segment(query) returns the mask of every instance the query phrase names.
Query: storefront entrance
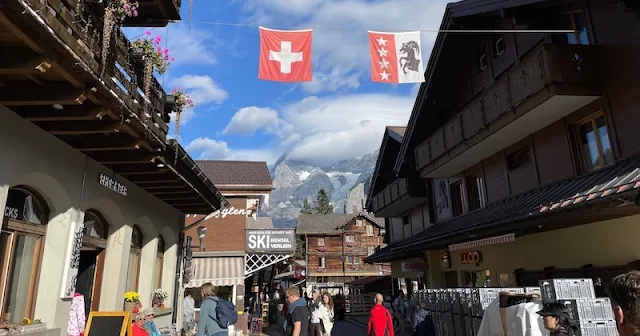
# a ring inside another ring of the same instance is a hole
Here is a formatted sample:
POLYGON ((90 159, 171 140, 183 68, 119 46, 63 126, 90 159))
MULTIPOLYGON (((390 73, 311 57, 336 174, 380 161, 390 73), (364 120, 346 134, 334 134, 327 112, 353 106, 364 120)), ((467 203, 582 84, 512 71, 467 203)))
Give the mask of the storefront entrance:
POLYGON ((99 310, 101 290, 108 233, 108 227, 105 220, 101 214, 94 210, 86 210, 84 220, 84 236, 82 249, 80 255, 79 268, 77 277, 76 292, 84 296, 85 308, 85 313, 88 317, 89 312, 99 310))

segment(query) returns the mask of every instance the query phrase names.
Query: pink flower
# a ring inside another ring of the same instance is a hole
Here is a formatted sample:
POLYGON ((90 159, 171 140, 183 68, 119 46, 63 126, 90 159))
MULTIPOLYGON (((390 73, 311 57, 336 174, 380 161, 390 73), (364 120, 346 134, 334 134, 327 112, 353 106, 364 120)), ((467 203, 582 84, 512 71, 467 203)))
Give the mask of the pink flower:
POLYGON ((175 57, 172 57, 171 60, 172 62, 175 61, 175 57))
POLYGON ((147 36, 151 36, 151 31, 146 31, 145 34, 147 36))

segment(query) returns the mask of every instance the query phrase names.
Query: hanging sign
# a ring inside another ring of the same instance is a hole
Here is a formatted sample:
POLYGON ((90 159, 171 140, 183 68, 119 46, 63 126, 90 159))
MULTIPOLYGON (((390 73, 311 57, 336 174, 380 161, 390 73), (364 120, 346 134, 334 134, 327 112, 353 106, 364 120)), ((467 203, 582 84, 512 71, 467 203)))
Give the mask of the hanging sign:
POLYGON ((82 216, 77 216, 80 217, 77 221, 71 221, 70 226, 70 231, 67 249, 65 266, 60 297, 63 299, 68 299, 72 298, 76 290, 77 279, 78 271, 79 271, 80 257, 84 234, 84 225, 82 221, 82 216))
POLYGON ((217 218, 224 218, 231 215, 232 216, 240 215, 241 216, 248 216, 246 217, 252 216, 254 212, 253 210, 245 209, 236 209, 236 208, 232 206, 233 207, 217 210, 213 213, 212 217, 217 218))
POLYGON ((401 262, 401 272, 423 272, 425 267, 425 263, 413 263, 401 262))
POLYGON ((99 184, 120 194, 121 195, 126 197, 128 192, 127 186, 114 180, 114 179, 104 174, 100 174, 99 177, 99 184))
POLYGON ((469 252, 464 252, 460 253, 460 264, 467 265, 479 265, 482 261, 482 255, 480 251, 467 251, 469 252))
POLYGON ((246 252, 285 252, 289 253, 296 251, 296 245, 295 230, 291 229, 271 229, 269 230, 246 230, 246 252))

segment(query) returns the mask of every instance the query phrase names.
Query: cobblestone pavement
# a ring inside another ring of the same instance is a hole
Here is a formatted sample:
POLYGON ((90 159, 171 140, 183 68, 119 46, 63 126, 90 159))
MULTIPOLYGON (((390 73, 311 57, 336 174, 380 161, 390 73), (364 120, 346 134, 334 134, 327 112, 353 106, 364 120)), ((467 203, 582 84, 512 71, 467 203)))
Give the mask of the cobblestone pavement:
MULTIPOLYGON (((346 321, 336 321, 331 336, 357 336, 366 335, 366 326, 359 323, 355 323, 346 321)), ((262 336, 283 336, 283 332, 279 327, 275 326, 270 326, 268 330, 262 336)))

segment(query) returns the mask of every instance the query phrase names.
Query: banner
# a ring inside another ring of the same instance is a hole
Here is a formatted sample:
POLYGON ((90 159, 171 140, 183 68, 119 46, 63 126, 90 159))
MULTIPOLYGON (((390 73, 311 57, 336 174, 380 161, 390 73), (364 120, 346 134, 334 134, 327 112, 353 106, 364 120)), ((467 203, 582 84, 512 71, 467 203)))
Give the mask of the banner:
POLYGON ((312 64, 311 60, 312 40, 312 30, 284 31, 280 30, 276 30, 260 27, 260 43, 259 78, 265 80, 284 82, 303 82, 312 80, 312 64))
POLYGON ((246 246, 245 251, 252 253, 291 253, 296 251, 296 237, 294 229, 250 229, 246 231, 246 246))
POLYGON ((420 31, 399 33, 390 33, 369 31, 369 42, 371 62, 371 73, 372 81, 386 83, 416 83, 425 81, 421 50, 420 37, 420 31))

